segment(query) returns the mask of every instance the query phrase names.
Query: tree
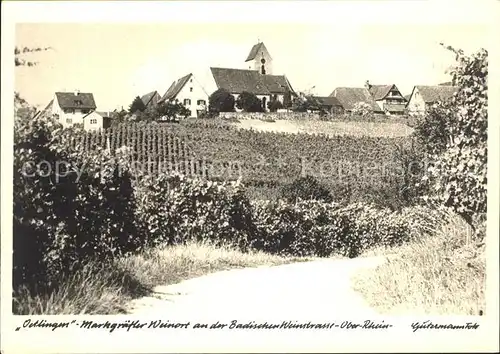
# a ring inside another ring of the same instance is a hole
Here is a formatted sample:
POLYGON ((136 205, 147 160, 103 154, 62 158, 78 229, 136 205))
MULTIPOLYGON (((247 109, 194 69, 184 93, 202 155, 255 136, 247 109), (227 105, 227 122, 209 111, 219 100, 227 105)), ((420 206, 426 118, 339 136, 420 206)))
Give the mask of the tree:
POLYGON ((315 178, 312 176, 308 175, 296 179, 292 182, 283 186, 280 191, 280 197, 292 203, 296 203, 299 199, 306 200, 320 200, 329 203, 333 201, 333 198, 329 190, 323 185, 315 178))
POLYGON ((230 94, 227 90, 221 88, 212 93, 209 99, 209 112, 213 113, 228 112, 234 112, 235 101, 234 96, 230 94))
POLYGON ((372 108, 368 103, 364 102, 359 102, 355 103, 352 110, 352 114, 360 116, 364 118, 368 117, 373 113, 373 109, 372 108))
POLYGON ((285 91, 283 101, 283 106, 285 109, 289 109, 292 105, 292 98, 290 89, 287 87, 285 87, 285 91))
POLYGON ((246 112, 263 112, 262 101, 254 94, 250 92, 244 91, 238 96, 238 97, 236 101, 236 107, 246 112))
MULTIPOLYGON (((438 103, 430 115, 442 113, 443 132, 437 136, 441 139, 439 149, 428 149, 433 155, 429 154, 429 158, 432 162, 421 182, 429 190, 430 198, 452 208, 460 215, 477 231, 482 231, 476 227, 483 225, 487 208, 487 140, 488 98, 488 53, 484 48, 472 55, 466 56, 462 50, 457 50, 448 46, 447 49, 455 53, 457 64, 451 72, 453 84, 459 87, 458 91, 450 101, 438 103), (444 151, 440 152, 444 140, 447 140, 444 151)), ((436 119, 429 115, 426 119, 436 119)), ((425 137, 420 136, 421 140, 425 141, 425 137)), ((421 129, 420 133, 426 131, 421 129)), ((436 143, 431 141, 430 145, 436 143)))
POLYGON ((29 67, 37 65, 39 63, 36 61, 30 61, 23 58, 21 58, 21 55, 28 53, 40 52, 45 51, 52 49, 51 47, 39 48, 41 47, 31 48, 25 47, 21 50, 20 48, 16 46, 14 50, 15 57, 14 60, 15 66, 29 66, 29 67))
POLYGON ((127 121, 129 117, 129 113, 123 109, 120 110, 112 115, 111 124, 113 126, 118 125, 127 121))
POLYGON ((191 115, 191 111, 182 104, 177 100, 174 102, 164 102, 160 104, 156 107, 157 118, 160 118, 170 120, 180 117, 186 118, 191 115))
POLYGON ((274 98, 268 102, 267 106, 270 112, 275 112, 278 110, 283 108, 284 107, 283 105, 278 99, 274 98))
POLYGON ((146 107, 144 104, 144 103, 138 95, 133 101, 129 108, 129 111, 130 113, 143 112, 145 111, 146 107))
POLYGON ((302 94, 293 101, 291 109, 295 112, 320 111, 321 111, 321 106, 318 101, 314 96, 302 94))
POLYGON ((446 150, 447 146, 451 139, 449 126, 453 124, 452 121, 455 115, 445 106, 439 104, 431 107, 428 110, 425 115, 416 117, 416 124, 414 128, 414 136, 429 156, 442 154, 446 150))

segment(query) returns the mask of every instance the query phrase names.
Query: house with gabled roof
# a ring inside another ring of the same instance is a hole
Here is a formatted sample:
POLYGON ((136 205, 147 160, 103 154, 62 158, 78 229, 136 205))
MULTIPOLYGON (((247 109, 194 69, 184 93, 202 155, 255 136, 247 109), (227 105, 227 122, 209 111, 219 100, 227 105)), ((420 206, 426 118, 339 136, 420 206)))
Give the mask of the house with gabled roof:
POLYGON ((96 108, 96 104, 92 93, 83 93, 76 90, 73 92, 55 92, 53 99, 44 110, 45 114, 48 114, 56 118, 65 128, 77 124, 83 126, 84 129, 89 130, 97 130, 103 128, 103 117, 95 112, 96 108))
POLYGON ((161 96, 156 90, 151 92, 150 92, 142 96, 141 99, 144 104, 145 107, 148 108, 153 108, 157 106, 158 102, 161 98, 161 96))
POLYGON ((373 85, 366 81, 365 88, 367 88, 370 93, 375 101, 379 106, 383 112, 389 115, 401 115, 405 113, 406 100, 395 84, 381 85, 373 85))
POLYGON ((449 101, 460 88, 456 86, 444 86, 446 85, 428 86, 418 85, 413 88, 409 101, 406 106, 409 113, 413 113, 422 114, 426 112, 429 107, 436 103, 441 102, 449 101))
POLYGON ((186 75, 173 82, 163 96, 159 99, 158 104, 165 102, 172 102, 177 101, 183 104, 191 113, 191 117, 199 117, 202 113, 207 111, 208 107, 208 99, 209 95, 191 72, 186 75))
POLYGON ((351 112, 357 104, 361 103, 365 103, 372 109, 373 113, 381 114, 383 111, 377 103, 367 88, 361 87, 337 87, 330 95, 330 97, 335 97, 339 101, 343 108, 345 112, 351 112))

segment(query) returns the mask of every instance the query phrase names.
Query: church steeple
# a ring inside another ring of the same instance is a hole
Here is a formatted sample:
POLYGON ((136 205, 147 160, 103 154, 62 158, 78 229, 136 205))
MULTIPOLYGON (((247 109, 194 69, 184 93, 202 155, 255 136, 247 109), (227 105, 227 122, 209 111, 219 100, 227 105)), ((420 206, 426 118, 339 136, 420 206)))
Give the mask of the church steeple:
POLYGON ((249 69, 258 71, 260 74, 264 75, 268 74, 268 75, 272 74, 272 58, 269 53, 263 42, 260 42, 260 38, 257 43, 253 46, 245 62, 249 62, 249 69))

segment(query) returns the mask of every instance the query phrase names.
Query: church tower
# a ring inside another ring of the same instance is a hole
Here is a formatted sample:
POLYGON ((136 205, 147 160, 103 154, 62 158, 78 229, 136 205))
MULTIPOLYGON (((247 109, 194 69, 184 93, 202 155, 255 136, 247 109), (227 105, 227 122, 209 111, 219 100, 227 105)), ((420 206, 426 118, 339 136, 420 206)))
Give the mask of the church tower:
POLYGON ((259 71, 258 72, 263 75, 272 75, 272 58, 269 53, 263 42, 259 42, 253 46, 245 62, 248 63, 248 69, 253 70, 259 71))

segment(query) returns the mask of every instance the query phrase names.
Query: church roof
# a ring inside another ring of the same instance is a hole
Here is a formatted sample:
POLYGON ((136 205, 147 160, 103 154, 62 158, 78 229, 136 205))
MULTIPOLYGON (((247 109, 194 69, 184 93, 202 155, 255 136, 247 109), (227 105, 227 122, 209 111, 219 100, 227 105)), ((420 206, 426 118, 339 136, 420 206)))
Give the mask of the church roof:
MULTIPOLYGON (((253 46, 245 62, 247 62, 255 59, 259 52, 260 51, 264 51, 268 52, 263 42, 259 42, 253 46)), ((270 56, 269 52, 268 55, 270 56)))
POLYGON ((218 68, 210 67, 211 71, 217 87, 225 89, 231 93, 235 94, 239 94, 245 91, 253 93, 257 95, 267 95, 275 93, 284 93, 287 87, 293 94, 293 89, 284 75, 263 75, 255 70, 234 69, 226 68, 218 68))

